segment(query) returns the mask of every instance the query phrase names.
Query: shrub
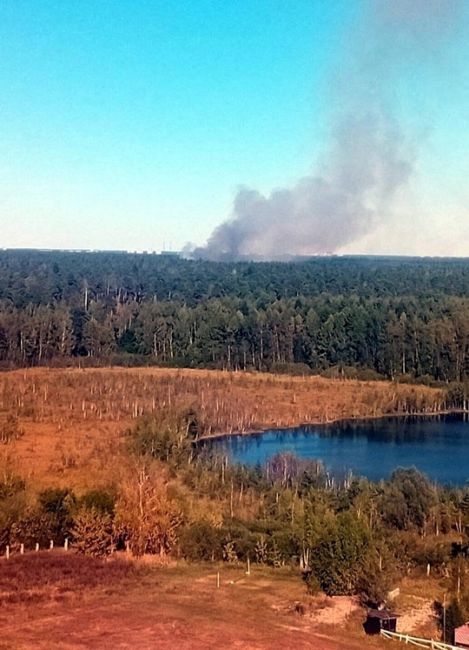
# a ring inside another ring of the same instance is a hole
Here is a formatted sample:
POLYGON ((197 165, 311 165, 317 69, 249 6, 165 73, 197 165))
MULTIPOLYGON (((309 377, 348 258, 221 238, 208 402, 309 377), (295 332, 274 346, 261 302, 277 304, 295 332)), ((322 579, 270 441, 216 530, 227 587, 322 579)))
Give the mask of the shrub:
POLYGON ((51 522, 51 535, 55 542, 61 544, 68 535, 72 524, 72 518, 73 512, 76 506, 76 499, 73 491, 67 488, 51 488, 40 492, 38 499, 40 509, 43 513, 49 515, 51 522))
POLYGON ((338 515, 336 519, 325 532, 316 547, 312 551, 311 565, 314 575, 327 595, 350 595, 356 593, 364 564, 370 549, 370 544, 368 532, 360 520, 354 518, 348 513, 338 515))
POLYGON ((141 420, 131 432, 133 451, 140 455, 147 455, 166 462, 171 462, 176 466, 187 461, 194 453, 194 441, 199 433, 199 425, 196 414, 191 410, 184 413, 172 411, 166 411, 158 416, 146 417, 141 420))
POLYGON ((15 547, 19 547, 20 544, 24 544, 26 548, 34 548, 37 542, 44 549, 49 546, 50 540, 56 541, 55 537, 56 531, 56 523, 55 519, 51 514, 40 511, 30 510, 11 525, 10 534, 10 544, 15 547))
POLYGON ((132 552, 136 555, 151 554, 165 555, 171 551, 177 543, 179 530, 183 522, 181 512, 175 501, 168 497, 167 488, 156 468, 143 463, 135 466, 133 472, 122 484, 120 494, 116 504, 116 523, 119 536, 122 543, 128 543, 132 552))
POLYGON ((0 501, 7 499, 21 492, 24 492, 26 486, 24 480, 17 476, 10 473, 5 472, 0 483, 0 501))
POLYGON ((383 520, 389 525, 401 530, 409 529, 413 526, 420 530, 424 527, 427 518, 435 501, 435 493, 427 478, 414 468, 398 468, 392 473, 391 478, 387 485, 381 501, 381 512, 383 520))
POLYGON ((251 532, 242 522, 237 521, 233 521, 224 525, 220 531, 225 545, 231 543, 236 551, 237 559, 245 561, 247 557, 254 558, 255 554, 256 543, 259 536, 251 532))
POLYGON ((109 514, 94 508, 82 508, 75 516, 72 528, 72 536, 74 547, 79 553, 96 557, 103 557, 109 555, 113 549, 113 525, 111 517, 109 514))
POLYGON ((96 489, 86 492, 79 501, 80 507, 86 509, 93 509, 99 512, 109 514, 112 518, 115 508, 115 494, 105 490, 96 489))
POLYGON ((271 365, 271 371, 276 374, 281 374, 297 376, 307 376, 312 374, 312 370, 307 364, 303 363, 287 363, 289 362, 282 363, 278 362, 271 365))
POLYGON ((207 522, 201 521, 185 527, 181 533, 179 542, 181 552, 184 558, 194 561, 203 560, 220 560, 222 557, 222 532, 207 522))
POLYGON ((223 546, 223 553, 222 551, 223 560, 229 563, 237 563, 239 560, 236 550, 235 543, 232 541, 227 541, 223 546))
POLYGON ((256 543, 255 548, 255 561, 260 564, 267 564, 268 560, 268 548, 265 536, 261 535, 256 543))

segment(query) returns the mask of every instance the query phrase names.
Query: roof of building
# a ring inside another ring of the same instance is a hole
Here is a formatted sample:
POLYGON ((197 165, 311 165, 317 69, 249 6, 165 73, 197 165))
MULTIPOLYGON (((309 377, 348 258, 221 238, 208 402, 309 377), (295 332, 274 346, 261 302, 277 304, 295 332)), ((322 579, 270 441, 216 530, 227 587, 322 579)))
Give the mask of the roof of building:
POLYGON ((469 623, 466 623, 459 627, 454 630, 454 637, 455 643, 460 643, 469 646, 469 623))
POLYGON ((382 610, 372 609, 368 611, 368 617, 373 618, 377 618, 382 620, 393 619, 398 618, 398 615, 389 611, 389 610, 384 609, 382 610))

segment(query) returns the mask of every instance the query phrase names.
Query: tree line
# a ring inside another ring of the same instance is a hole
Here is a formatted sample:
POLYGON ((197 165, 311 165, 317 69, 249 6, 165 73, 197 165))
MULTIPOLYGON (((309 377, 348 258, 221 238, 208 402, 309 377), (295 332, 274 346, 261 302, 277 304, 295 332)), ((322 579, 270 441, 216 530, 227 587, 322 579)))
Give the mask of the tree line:
POLYGON ((469 262, 465 260, 425 260, 401 258, 320 258, 292 263, 221 263, 186 260, 164 256, 109 253, 80 253, 25 251, 4 251, 0 253, 0 364, 7 365, 32 365, 76 361, 92 363, 146 363, 177 366, 309 372, 360 372, 392 378, 408 376, 425 381, 464 381, 469 371, 469 262))

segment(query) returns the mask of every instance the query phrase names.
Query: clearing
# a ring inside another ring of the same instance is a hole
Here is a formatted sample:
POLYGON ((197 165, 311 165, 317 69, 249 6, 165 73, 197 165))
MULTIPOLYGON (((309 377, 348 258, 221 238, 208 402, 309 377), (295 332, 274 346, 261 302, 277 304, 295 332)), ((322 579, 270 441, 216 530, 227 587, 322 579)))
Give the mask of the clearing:
POLYGON ((303 586, 296 576, 285 572, 255 567, 248 577, 243 567, 170 565, 165 567, 122 559, 105 562, 58 551, 27 554, 0 560, 0 649, 5 650, 73 650, 87 648, 100 649, 197 650, 218 648, 254 650, 271 649, 358 650, 389 647, 389 642, 365 637, 358 622, 363 619, 363 612, 357 612, 335 624, 319 624, 309 612, 311 608, 303 586), (306 605, 307 614, 297 614, 295 605, 300 602, 306 605), (219 568, 221 588, 217 588, 216 574, 219 568))

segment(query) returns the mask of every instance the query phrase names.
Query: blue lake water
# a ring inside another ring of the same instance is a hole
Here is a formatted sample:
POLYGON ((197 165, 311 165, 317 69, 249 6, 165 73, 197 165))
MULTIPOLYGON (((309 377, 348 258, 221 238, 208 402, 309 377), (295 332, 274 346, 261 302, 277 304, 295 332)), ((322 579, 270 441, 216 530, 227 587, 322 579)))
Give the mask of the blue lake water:
POLYGON ((267 431, 261 434, 231 437, 217 440, 212 443, 217 450, 228 455, 232 461, 254 465, 263 463, 278 452, 292 452, 302 458, 321 460, 327 469, 335 474, 342 475, 349 472, 376 480, 386 478, 398 467, 416 467, 430 478, 444 484, 462 485, 469 481, 469 423, 467 415, 448 415, 431 417, 398 417, 369 420, 349 421, 327 425, 310 426, 293 429, 267 431))

